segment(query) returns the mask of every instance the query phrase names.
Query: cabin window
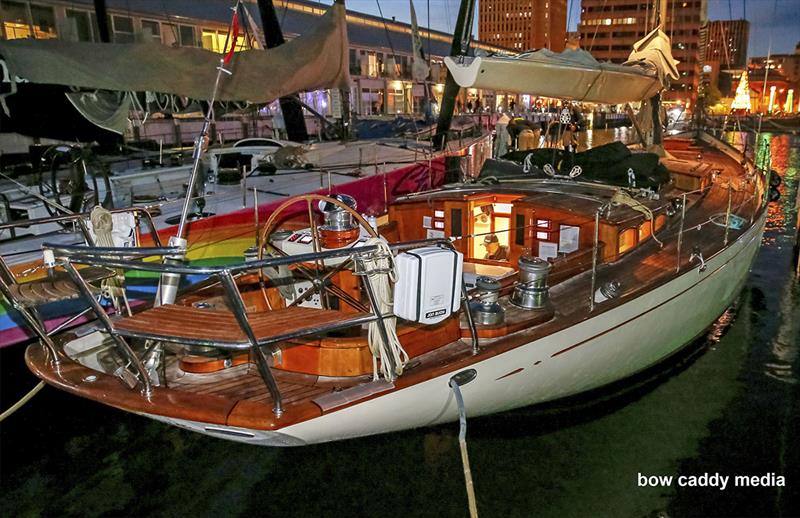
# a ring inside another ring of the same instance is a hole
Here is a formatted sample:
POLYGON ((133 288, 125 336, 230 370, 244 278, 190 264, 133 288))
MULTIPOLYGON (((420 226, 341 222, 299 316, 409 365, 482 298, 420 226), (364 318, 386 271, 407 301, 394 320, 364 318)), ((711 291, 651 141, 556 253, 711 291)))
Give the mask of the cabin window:
POLYGON ((643 222, 639 227, 638 232, 638 239, 640 242, 648 238, 652 233, 652 228, 653 222, 648 220, 643 222))
POLYGON ((91 19, 88 12, 78 10, 66 9, 66 21, 68 25, 71 39, 75 41, 84 42, 93 42, 92 25, 91 19))
POLYGON ((525 214, 517 214, 515 220, 515 244, 522 246, 526 245, 525 244, 525 214))
POLYGON ((472 213, 472 249, 473 257, 480 259, 497 260, 508 260, 510 238, 511 216, 511 204, 505 203, 490 203, 474 207, 472 213))
POLYGON ((634 247, 636 244, 637 232, 636 228, 632 227, 625 230, 619 233, 618 246, 618 252, 620 255, 634 247))
POLYGON ((462 222, 462 210, 454 208, 455 209, 451 209, 451 237, 459 237, 463 235, 462 222))
POLYGON ((655 219, 655 229, 656 233, 658 231, 665 226, 666 222, 666 216, 662 214, 663 215, 658 215, 655 219))
POLYGON ((124 16, 112 16, 113 34, 113 39, 114 43, 133 43, 135 38, 134 39, 133 23, 132 18, 124 16))

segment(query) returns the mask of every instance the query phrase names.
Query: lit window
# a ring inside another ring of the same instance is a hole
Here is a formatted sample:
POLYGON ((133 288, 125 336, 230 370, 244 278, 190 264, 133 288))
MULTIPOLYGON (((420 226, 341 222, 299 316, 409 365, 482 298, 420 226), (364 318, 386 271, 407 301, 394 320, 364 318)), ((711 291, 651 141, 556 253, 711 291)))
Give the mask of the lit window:
POLYGON ((57 37, 53 8, 28 4, 26 5, 20 2, 4 1, 0 9, 3 13, 2 26, 6 39, 18 39, 25 38, 48 39, 57 37))
POLYGON ((645 221, 639 226, 638 237, 640 242, 647 238, 651 235, 652 231, 652 227, 653 221, 645 221))
POLYGON ((628 228, 619 234, 618 249, 618 253, 622 254, 627 251, 634 247, 636 243, 637 233, 637 228, 628 228))

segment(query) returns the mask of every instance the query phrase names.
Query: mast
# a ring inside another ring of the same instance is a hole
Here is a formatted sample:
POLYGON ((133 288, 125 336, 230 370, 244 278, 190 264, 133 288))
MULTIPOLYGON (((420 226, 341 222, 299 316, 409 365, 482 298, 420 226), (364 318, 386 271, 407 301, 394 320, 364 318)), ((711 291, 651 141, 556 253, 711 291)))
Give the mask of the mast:
MULTIPOLYGON (((652 144, 654 148, 658 146, 657 150, 659 150, 663 144, 663 128, 661 118, 661 92, 654 95, 650 100, 652 120, 653 124, 652 144)), ((658 0, 658 4, 655 6, 657 10, 656 17, 657 22, 660 29, 665 32, 667 28, 667 0, 658 0)))
MULTIPOLYGON (((446 143, 446 137, 449 130, 455 106, 455 98, 460 88, 455 81, 452 75, 448 69, 436 133, 433 139, 434 149, 443 149, 446 143)), ((450 55, 454 57, 466 55, 469 48, 473 23, 475 0, 462 0, 452 42, 450 55)))
POLYGON ((97 22, 100 41, 104 43, 111 43, 110 35, 108 23, 108 18, 105 0, 94 0, 94 5, 97 22))
MULTIPOLYGON (((309 139, 302 110, 297 94, 282 97, 279 101, 289 140, 301 142, 309 139)), ((276 48, 285 42, 272 0, 257 0, 262 23, 265 43, 267 48, 276 48)))

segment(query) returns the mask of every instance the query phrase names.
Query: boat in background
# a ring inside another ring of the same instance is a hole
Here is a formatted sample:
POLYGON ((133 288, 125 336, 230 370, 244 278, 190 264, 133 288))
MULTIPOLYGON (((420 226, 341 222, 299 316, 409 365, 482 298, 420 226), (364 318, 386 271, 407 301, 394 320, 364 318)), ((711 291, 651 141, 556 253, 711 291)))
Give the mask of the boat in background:
POLYGON ((581 49, 567 49, 559 54, 546 49, 507 56, 498 55, 445 57, 444 62, 460 87, 517 92, 534 92, 539 96, 611 105, 622 104, 635 100, 648 99, 659 93, 668 78, 678 79, 677 61, 672 58, 669 39, 660 29, 656 29, 635 44, 628 61, 623 64, 605 63, 598 62, 589 52, 581 49))

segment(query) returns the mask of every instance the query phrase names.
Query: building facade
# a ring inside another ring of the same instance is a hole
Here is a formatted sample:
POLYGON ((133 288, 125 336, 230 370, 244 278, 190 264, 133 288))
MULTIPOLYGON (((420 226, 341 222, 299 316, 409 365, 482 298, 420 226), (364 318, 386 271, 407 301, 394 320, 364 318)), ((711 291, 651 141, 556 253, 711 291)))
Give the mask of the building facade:
POLYGON ((747 64, 747 52, 749 33, 749 22, 745 20, 716 20, 708 22, 708 41, 705 58, 706 62, 714 62, 719 63, 722 69, 731 70, 743 70, 747 64))
POLYGON ((567 0, 478 0, 478 37, 482 41, 517 52, 541 48, 548 48, 559 53, 565 48, 567 24, 567 0))
POLYGON ((769 113, 779 112, 794 113, 800 111, 798 100, 800 89, 800 43, 798 43, 793 54, 775 54, 768 57, 752 57, 749 64, 751 96, 756 106, 753 110, 769 113), (764 87, 766 77, 766 89, 764 87))
MULTIPOLYGON (((653 2, 649 0, 581 0, 581 18, 579 26, 581 47, 591 52, 598 60, 619 63, 626 61, 634 44, 657 26, 656 13, 653 2)), ((707 18, 707 0, 667 0, 666 22, 662 30, 671 37, 673 57, 680 62, 678 66, 680 78, 672 83, 669 90, 663 95, 664 99, 689 103, 694 103, 700 80, 700 45, 701 29, 707 18)))
POLYGON ((750 59, 750 64, 763 69, 768 64, 770 69, 776 70, 783 74, 790 82, 795 83, 800 82, 800 41, 796 46, 793 54, 774 54, 770 55, 769 60, 766 56, 758 57, 754 57, 750 59))

